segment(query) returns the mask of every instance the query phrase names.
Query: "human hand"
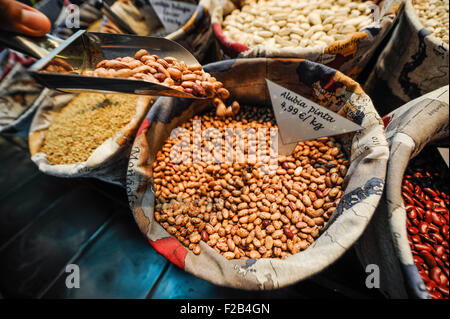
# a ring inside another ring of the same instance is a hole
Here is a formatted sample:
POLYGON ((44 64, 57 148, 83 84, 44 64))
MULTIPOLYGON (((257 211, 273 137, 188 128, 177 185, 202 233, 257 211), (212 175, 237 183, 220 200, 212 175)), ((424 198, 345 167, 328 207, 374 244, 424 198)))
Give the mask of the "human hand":
POLYGON ((0 0, 0 29, 2 30, 15 32, 31 36, 37 36, 35 37, 43 36, 51 30, 51 22, 44 14, 35 9, 17 1, 11 0, 0 0))

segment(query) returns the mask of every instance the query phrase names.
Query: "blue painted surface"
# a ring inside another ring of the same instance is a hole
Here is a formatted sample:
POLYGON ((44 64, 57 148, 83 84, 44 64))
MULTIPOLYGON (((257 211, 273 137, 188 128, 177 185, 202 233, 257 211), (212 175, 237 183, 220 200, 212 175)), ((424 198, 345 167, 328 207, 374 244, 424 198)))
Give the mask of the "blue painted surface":
POLYGON ((114 217, 110 224, 100 233, 88 249, 78 258, 72 262, 80 267, 80 289, 66 289, 65 283, 66 273, 62 274, 50 290, 43 296, 46 298, 145 298, 162 273, 168 261, 153 250, 138 229, 131 214, 121 214, 114 217))

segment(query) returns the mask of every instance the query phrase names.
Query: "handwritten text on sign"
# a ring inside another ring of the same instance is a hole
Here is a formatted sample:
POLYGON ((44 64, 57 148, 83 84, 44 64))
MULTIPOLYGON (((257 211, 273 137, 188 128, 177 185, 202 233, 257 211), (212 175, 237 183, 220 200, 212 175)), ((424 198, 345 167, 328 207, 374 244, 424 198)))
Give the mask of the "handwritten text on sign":
POLYGON ((175 31, 181 28, 188 20, 196 9, 198 7, 194 4, 177 1, 161 0, 149 0, 152 6, 158 16, 166 31, 166 32, 170 33, 175 31))
POLYGON ((334 112, 271 81, 266 79, 271 99, 272 105, 279 130, 280 137, 278 147, 282 154, 290 151, 283 151, 283 145, 292 145, 286 149, 294 148, 297 142, 302 141, 315 139, 321 137, 338 135, 355 131, 362 130, 360 126, 334 112))

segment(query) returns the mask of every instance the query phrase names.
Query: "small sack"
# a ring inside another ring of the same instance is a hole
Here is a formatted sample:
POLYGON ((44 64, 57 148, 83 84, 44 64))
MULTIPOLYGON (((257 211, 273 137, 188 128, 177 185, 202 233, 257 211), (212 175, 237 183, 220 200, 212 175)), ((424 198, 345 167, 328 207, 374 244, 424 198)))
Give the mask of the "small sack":
POLYGON ((237 1, 226 0, 222 1, 218 1, 211 13, 214 35, 219 44, 222 51, 223 58, 230 58, 273 57, 301 58, 324 64, 342 72, 350 77, 355 78, 359 75, 370 60, 379 45, 392 28, 402 7, 402 1, 398 0, 386 1, 373 1, 379 4, 379 9, 374 17, 379 19, 370 25, 355 33, 347 40, 343 40, 334 42, 325 47, 301 48, 303 47, 287 48, 249 48, 243 44, 235 42, 225 36, 221 27, 225 16, 234 10, 241 7, 244 1, 237 1))
POLYGON ((153 188, 153 163, 158 152, 173 129, 208 107, 208 102, 186 100, 163 97, 157 100, 142 125, 132 148, 127 176, 127 191, 130 205, 139 228, 157 251, 179 267, 199 277, 215 284, 242 289, 274 289, 292 284, 320 272, 344 254, 360 236, 370 219, 381 196, 384 185, 384 180, 388 154, 388 147, 384 136, 382 122, 368 97, 356 82, 337 71, 322 65, 300 59, 282 59, 257 58, 229 60, 206 65, 204 69, 223 83, 233 98, 243 105, 270 106, 270 99, 266 83, 268 79, 308 98, 320 100, 320 104, 362 126, 362 131, 338 136, 338 141, 342 144, 351 164, 343 185, 344 194, 335 212, 331 217, 322 233, 310 247, 305 250, 281 260, 272 258, 254 259, 237 259, 227 260, 204 242, 200 241, 201 253, 196 255, 168 233, 154 218, 155 195, 153 188))
MULTIPOLYGON (((58 92, 45 89, 45 95, 40 104, 31 124, 29 135, 29 146, 32 160, 39 168, 39 170, 47 174, 62 177, 93 177, 108 182, 120 185, 124 184, 128 159, 133 139, 141 122, 144 118, 154 100, 150 97, 146 96, 140 96, 137 101, 136 106, 136 111, 130 122, 113 136, 112 136, 105 141, 92 152, 86 161, 72 164, 65 164, 53 165, 47 160, 48 155, 40 151, 46 137, 46 131, 52 122, 55 112, 59 111, 75 98, 76 94, 63 94, 58 92)), ((79 150, 73 150, 73 154, 79 152, 79 150)))
MULTIPOLYGON (((193 4, 198 4, 192 15, 182 27, 173 32, 167 33, 158 16, 149 1, 140 2, 139 6, 133 1, 116 1, 111 7, 112 11, 138 35, 145 36, 162 36, 168 39, 179 43, 189 51, 200 61, 204 59, 213 40, 213 36, 211 27, 210 8, 212 0, 185 0, 181 2, 193 4)), ((101 32, 116 33, 126 33, 117 22, 105 19, 101 32)), ((171 1, 176 3, 178 1, 171 1)))
POLYGON ((448 85, 411 101, 384 117, 386 128, 386 136, 390 146, 390 155, 388 165, 386 183, 386 191, 373 219, 368 228, 356 245, 357 253, 363 265, 375 264, 379 266, 380 282, 380 291, 390 298, 406 298, 410 296, 417 298, 430 298, 422 279, 415 265, 408 240, 406 225, 407 216, 401 192, 401 187, 404 173, 410 160, 419 154, 425 146, 444 139, 448 144, 449 128, 449 87, 448 85))
POLYGON ((410 0, 406 0, 405 9, 398 22, 389 41, 381 53, 377 62, 364 86, 365 91, 371 96, 378 111, 383 116, 399 107, 403 104, 441 87, 449 83, 449 48, 448 44, 430 34, 421 23, 410 0))

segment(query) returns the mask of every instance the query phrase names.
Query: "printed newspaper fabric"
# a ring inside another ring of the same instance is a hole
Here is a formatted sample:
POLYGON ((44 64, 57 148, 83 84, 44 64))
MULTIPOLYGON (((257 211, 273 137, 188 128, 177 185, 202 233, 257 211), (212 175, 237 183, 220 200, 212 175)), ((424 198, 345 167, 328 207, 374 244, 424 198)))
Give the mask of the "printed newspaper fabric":
POLYGON ((407 235, 406 224, 406 212, 401 193, 401 185, 404 172, 410 160, 419 154, 422 149, 428 144, 444 139, 448 141, 449 131, 449 86, 447 85, 410 102, 386 116, 386 136, 390 145, 391 153, 388 166, 386 192, 389 222, 397 255, 405 275, 405 282, 417 298, 428 298, 428 293, 414 263, 407 235))
POLYGON ((370 220, 384 188, 384 181, 388 155, 388 147, 384 134, 382 122, 368 97, 356 82, 331 68, 308 61, 297 59, 279 59, 254 58, 221 61, 205 66, 205 70, 224 83, 224 87, 229 89, 233 98, 243 104, 270 106, 270 102, 266 79, 270 80, 307 98, 318 100, 320 104, 362 126, 362 131, 341 135, 337 138, 343 144, 351 163, 345 181, 345 191, 336 211, 332 216, 320 237, 306 250, 281 260, 271 258, 239 260, 227 260, 204 242, 200 241, 201 253, 196 256, 154 220, 155 197, 152 179, 153 174, 152 165, 159 150, 174 128, 208 107, 209 103, 205 102, 163 97, 156 101, 140 128, 132 148, 128 167, 126 187, 131 208, 139 228, 157 251, 179 267, 199 277, 215 284, 244 289, 274 289, 294 283, 313 275, 322 270, 339 258, 357 240, 370 220))
POLYGON ((357 254, 364 266, 374 264, 378 266, 380 271, 380 291, 390 298, 407 298, 411 296, 425 299, 429 296, 422 279, 415 265, 408 240, 406 227, 407 215, 401 193, 401 187, 404 173, 410 160, 420 153, 427 144, 448 139, 449 131, 449 86, 447 85, 412 101, 383 117, 386 127, 386 135, 390 148, 390 155, 388 165, 386 181, 386 191, 382 198, 372 221, 356 245, 357 254))
POLYGON ((11 53, 8 49, 4 51, 5 56, 3 60, 7 61, 5 68, 1 71, 8 74, 0 81, 0 132, 6 131, 15 128, 26 120, 30 118, 43 97, 41 93, 43 89, 42 86, 37 83, 27 74, 26 67, 19 62, 14 58, 15 54, 11 53))
POLYGON ((215 0, 216 2, 211 13, 212 17, 212 25, 215 37, 220 45, 224 58, 273 57, 303 58, 312 61, 321 63, 336 69, 349 76, 355 78, 359 75, 372 57, 375 51, 379 45, 392 28, 402 7, 402 1, 398 0, 382 1, 375 1, 379 8, 374 16, 375 20, 372 24, 355 33, 347 40, 336 41, 323 48, 283 48, 279 49, 273 48, 249 48, 243 44, 235 42, 225 36, 221 27, 224 17, 234 10, 242 5, 243 1, 215 0))
POLYGON ((40 148, 44 141, 46 129, 50 126, 55 112, 61 109, 75 97, 75 94, 65 94, 45 89, 43 93, 44 97, 40 103, 32 121, 29 133, 29 145, 32 161, 38 166, 39 170, 47 174, 55 176, 71 178, 76 177, 88 177, 97 178, 104 181, 120 185, 124 184, 128 159, 133 139, 141 122, 147 113, 154 100, 150 97, 144 96, 140 96, 136 104, 136 113, 128 124, 113 136, 108 139, 95 149, 86 161, 73 164, 67 164, 53 165, 47 159, 47 154, 40 152, 40 148))
MULTIPOLYGON (((143 36, 163 36, 168 39, 179 43, 189 51, 200 61, 204 59, 213 39, 211 24, 210 9, 212 0, 203 0, 199 1, 187 0, 181 2, 191 4, 198 3, 192 14, 182 26, 176 30, 168 33, 161 22, 150 1, 144 2, 140 2, 140 7, 138 8, 134 1, 121 1, 115 1, 115 3, 110 7, 120 21, 130 27, 135 34, 143 36)), ((116 33, 130 33, 120 27, 120 22, 106 19, 101 29, 101 32, 116 33)), ((180 1, 175 0, 169 1, 166 0, 161 4, 169 6, 173 3, 175 4, 180 1)))
POLYGON ((449 83, 449 45, 430 34, 421 23, 410 0, 406 0, 405 9, 388 43, 382 52, 364 87, 366 92, 374 98, 374 102, 381 115, 385 115, 403 104, 441 87, 449 83))

